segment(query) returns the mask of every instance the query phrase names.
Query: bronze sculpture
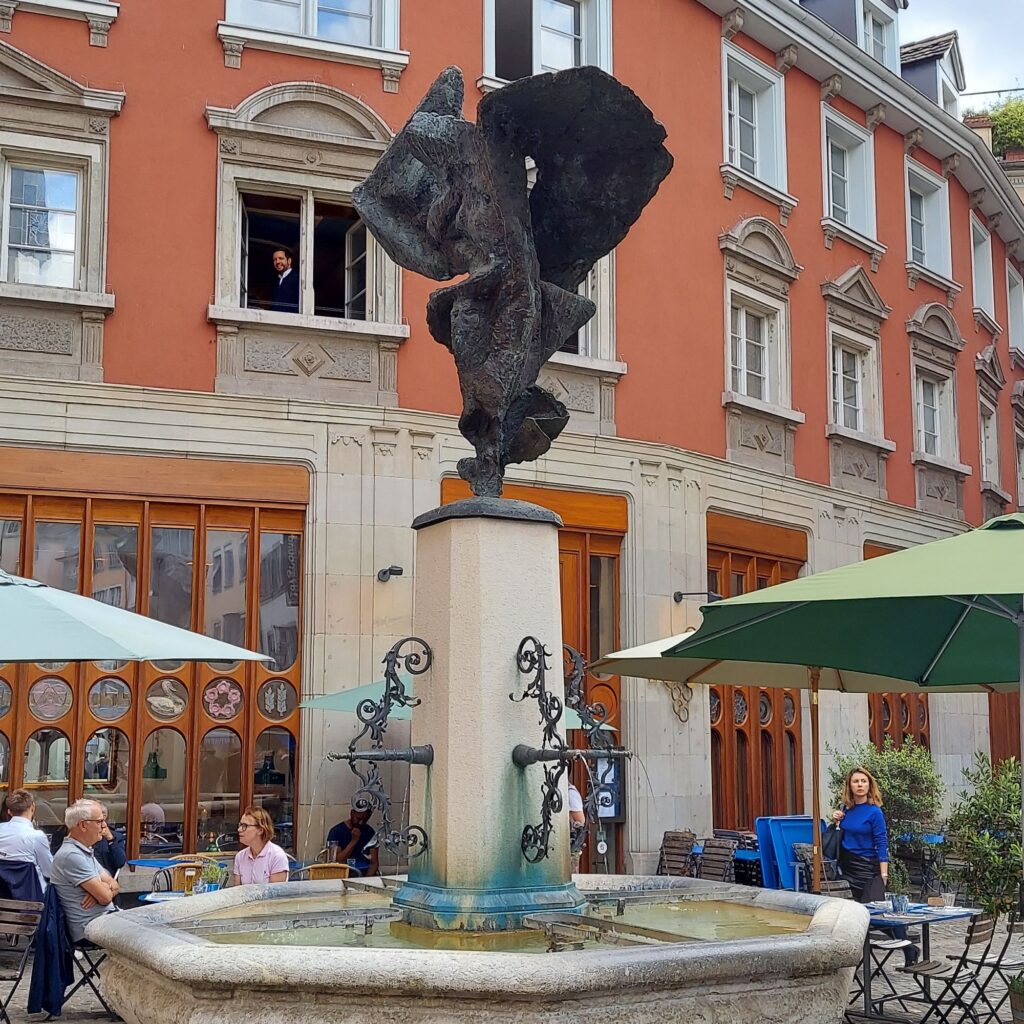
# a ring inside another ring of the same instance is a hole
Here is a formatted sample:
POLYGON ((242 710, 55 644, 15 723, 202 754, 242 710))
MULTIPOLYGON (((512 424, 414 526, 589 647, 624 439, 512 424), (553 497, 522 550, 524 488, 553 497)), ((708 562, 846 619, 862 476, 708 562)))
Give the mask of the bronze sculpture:
POLYGON ((618 245, 671 168, 673 160, 663 144, 665 131, 633 92, 597 68, 588 66, 519 80, 483 97, 475 125, 462 117, 464 87, 461 70, 451 66, 440 74, 367 180, 354 191, 354 205, 384 250, 401 266, 435 280, 465 279, 432 293, 426 310, 429 330, 455 357, 464 407, 458 426, 476 450, 476 457, 460 460, 459 473, 479 496, 500 496, 505 465, 539 458, 569 421, 565 406, 535 382, 543 364, 596 313, 594 305, 577 290, 596 261, 618 245), (527 157, 534 159, 538 174, 532 192, 527 185, 527 157))

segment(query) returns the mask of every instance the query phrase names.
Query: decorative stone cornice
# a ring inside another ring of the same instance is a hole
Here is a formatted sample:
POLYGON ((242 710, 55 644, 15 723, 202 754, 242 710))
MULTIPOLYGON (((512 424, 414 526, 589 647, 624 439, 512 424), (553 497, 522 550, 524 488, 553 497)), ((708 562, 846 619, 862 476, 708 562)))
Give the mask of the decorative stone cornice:
POLYGON ((17 7, 17 0, 4 0, 4 2, 0 2, 0 32, 5 33, 11 33, 13 17, 17 7))
POLYGON ((790 44, 777 51, 776 56, 776 68, 779 73, 784 75, 796 64, 799 56, 799 52, 798 47, 794 44, 790 44))
POLYGON ((998 232, 998 229, 1003 217, 1002 211, 997 211, 987 216, 987 227, 990 232, 998 232))
POLYGON ((989 312, 980 307, 974 307, 972 311, 976 331, 983 328, 991 335, 994 340, 1001 336, 1002 332, 1002 328, 989 312))
POLYGON ((744 20, 744 13, 742 9, 737 7, 722 16, 721 27, 721 33, 723 38, 730 41, 742 28, 744 20))
POLYGON ((960 155, 954 153, 943 159, 941 165, 941 173, 943 177, 947 179, 956 174, 960 164, 960 155))
POLYGON ((0 32, 11 32, 14 15, 18 11, 38 13, 84 21, 88 24, 90 46, 106 47, 110 27, 117 18, 119 11, 119 4, 110 0, 0 0, 0 32))
POLYGON ((995 344, 993 343, 984 348, 975 358, 975 370, 980 382, 996 394, 1006 386, 1007 379, 1002 367, 995 344))
POLYGON ((946 294, 947 305, 950 309, 954 306, 956 298, 962 290, 961 285, 939 274, 920 264, 913 262, 907 262, 905 266, 907 273, 908 289, 915 290, 918 281, 923 281, 943 290, 946 294))
POLYGON ((887 247, 872 239, 831 218, 826 217, 821 222, 826 250, 832 250, 836 238, 840 238, 852 245, 868 253, 870 258, 871 271, 878 272, 882 256, 887 252, 887 247))
POLYGON ((726 271, 729 276, 775 294, 785 297, 788 293, 790 282, 795 281, 803 269, 795 260, 791 249, 784 235, 772 222, 762 217, 750 217, 739 221, 733 228, 719 236, 719 247, 726 256, 726 271), (749 244, 755 237, 759 241, 756 246, 749 244))
POLYGON ((833 74, 821 82, 820 87, 820 94, 822 102, 828 102, 841 93, 843 85, 843 80, 841 74, 833 74))
POLYGON ((886 320, 893 311, 884 302, 862 266, 855 264, 834 280, 821 283, 821 293, 828 302, 828 316, 833 319, 846 320, 850 325, 877 335, 882 321, 886 320))
POLYGON ((940 357, 943 363, 953 365, 965 343, 956 321, 948 309, 939 303, 926 303, 917 309, 913 315, 905 323, 906 332, 911 339, 913 348, 915 341, 922 342, 929 348, 933 357, 938 357, 941 349, 946 353, 940 357))
POLYGON ((969 193, 970 208, 973 210, 980 209, 986 200, 987 192, 986 188, 979 188, 969 193))
POLYGON ((778 205, 781 226, 787 226, 791 215, 798 203, 796 198, 773 187, 748 174, 732 164, 721 164, 720 169, 723 185, 723 194, 725 198, 732 199, 736 188, 740 187, 778 205))
POLYGON ((915 149, 922 145, 924 133, 923 128, 919 127, 915 127, 904 135, 904 147, 905 153, 909 154, 915 149))
POLYGON ((879 103, 869 109, 866 113, 866 126, 869 132, 873 132, 878 126, 886 120, 887 112, 886 104, 879 103))

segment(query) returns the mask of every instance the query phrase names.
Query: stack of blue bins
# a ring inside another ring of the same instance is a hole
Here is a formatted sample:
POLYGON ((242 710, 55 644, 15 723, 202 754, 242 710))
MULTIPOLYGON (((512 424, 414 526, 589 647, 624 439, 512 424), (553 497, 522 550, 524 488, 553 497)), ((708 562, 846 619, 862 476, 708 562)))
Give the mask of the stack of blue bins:
MULTIPOLYGON (((799 877, 794 864, 797 859, 792 847, 796 843, 812 844, 813 840, 812 817, 807 815, 758 817, 755 822, 755 831, 758 841, 764 887, 797 891, 799 877)), ((824 821, 819 827, 824 828, 824 821)))

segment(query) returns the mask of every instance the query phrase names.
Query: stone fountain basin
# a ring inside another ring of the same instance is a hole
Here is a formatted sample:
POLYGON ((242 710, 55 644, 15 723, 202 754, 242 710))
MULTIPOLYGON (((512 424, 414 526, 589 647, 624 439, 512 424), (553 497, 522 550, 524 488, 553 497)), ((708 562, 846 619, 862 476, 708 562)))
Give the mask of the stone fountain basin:
POLYGON ((608 949, 583 949, 547 954, 310 946, 218 945, 181 928, 198 917, 282 899, 323 897, 326 907, 344 890, 341 880, 240 887, 113 915, 90 924, 87 935, 109 952, 101 976, 111 1003, 129 1024, 433 1024, 456 1022, 503 1024, 594 1022, 625 1024, 816 1024, 841 1020, 854 967, 860 960, 869 917, 864 908, 850 901, 679 878, 636 876, 577 876, 577 885, 586 892, 668 890, 682 899, 727 901, 758 909, 804 914, 810 919, 804 932, 762 937, 608 949))

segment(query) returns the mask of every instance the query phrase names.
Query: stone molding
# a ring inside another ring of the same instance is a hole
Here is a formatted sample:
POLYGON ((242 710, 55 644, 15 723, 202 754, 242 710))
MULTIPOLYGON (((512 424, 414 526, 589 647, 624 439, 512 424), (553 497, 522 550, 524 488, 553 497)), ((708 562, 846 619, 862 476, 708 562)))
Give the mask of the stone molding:
POLYGON ((940 459, 922 452, 914 451, 911 456, 911 461, 914 465, 918 509, 959 521, 964 520, 963 491, 964 481, 972 472, 970 467, 940 459))
POLYGON ((954 367, 959 353, 964 348, 965 342, 960 333, 957 323, 946 307, 938 303, 925 303, 905 323, 906 332, 910 338, 912 351, 921 353, 941 366, 948 368, 954 367))
POLYGON ((723 185, 723 194, 726 199, 732 199, 736 188, 742 188, 778 206, 781 226, 788 226, 789 219, 799 202, 797 198, 761 181, 732 164, 724 163, 719 167, 723 185))
POLYGON ((982 329, 986 330, 990 334, 994 340, 998 339, 1002 333, 1002 327, 989 312, 980 307, 974 307, 972 311, 976 332, 982 329))
POLYGON ((796 262, 786 237, 772 222, 762 217, 748 217, 738 222, 730 229, 719 236, 719 246, 725 255, 726 272, 729 277, 776 296, 788 297, 790 284, 797 279, 804 268, 796 262))
POLYGON ((825 435, 829 437, 830 473, 832 486, 845 492, 853 492, 884 501, 888 499, 886 476, 887 461, 890 454, 897 446, 886 439, 865 436, 836 424, 827 424, 825 435))
POLYGON ((794 44, 788 44, 776 52, 776 70, 781 74, 785 75, 797 62, 799 58, 799 48, 794 44))
POLYGON ((888 111, 885 103, 878 103, 866 111, 866 127, 869 132, 873 132, 878 126, 886 121, 888 111))
POLYGON ((823 282, 821 286, 822 295, 827 301, 827 315, 831 321, 876 337, 880 336, 881 324, 891 314, 892 309, 886 305, 861 265, 855 264, 834 280, 823 282))
POLYGON ((382 76, 382 92, 398 93, 400 76, 409 63, 409 51, 379 47, 367 47, 322 40, 314 37, 218 22, 217 35, 223 47, 225 67, 240 68, 244 49, 249 48, 379 69, 382 76))
POLYGON ((89 29, 89 42, 91 46, 106 47, 110 28, 119 15, 119 4, 110 0, 1 0, 0 5, 0 32, 11 32, 14 15, 19 11, 23 11, 85 21, 89 29))
POLYGON ((909 290, 915 290, 918 281, 923 281, 945 292, 947 305, 951 309, 953 308, 956 298, 962 290, 962 285, 933 271, 925 266, 909 260, 905 265, 907 276, 907 282, 909 290))
POLYGON ((822 102, 827 103, 832 99, 841 93, 843 86, 843 77, 839 74, 834 74, 824 79, 820 84, 820 97, 822 102))
POLYGON ((871 270, 877 273, 882 257, 887 251, 887 247, 883 244, 874 240, 830 217, 825 217, 820 222, 822 226, 825 246, 826 250, 832 250, 836 237, 841 239, 869 254, 871 270))
POLYGON ((733 39, 736 34, 742 30, 744 19, 744 12, 741 8, 737 7, 722 15, 721 22, 721 34, 724 39, 728 41, 733 39))
POLYGON ((727 414, 727 460, 786 476, 794 476, 794 441, 796 429, 806 418, 798 411, 770 405, 729 391, 723 393, 722 402, 727 414))

